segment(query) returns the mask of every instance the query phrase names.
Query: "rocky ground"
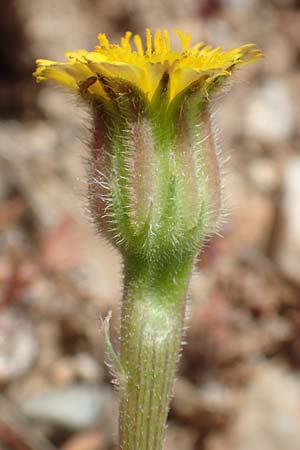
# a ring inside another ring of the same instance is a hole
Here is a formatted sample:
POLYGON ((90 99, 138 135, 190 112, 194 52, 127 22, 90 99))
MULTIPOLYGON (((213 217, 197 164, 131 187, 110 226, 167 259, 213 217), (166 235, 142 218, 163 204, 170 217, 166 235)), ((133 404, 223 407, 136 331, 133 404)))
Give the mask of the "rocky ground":
POLYGON ((59 89, 48 86, 37 87, 30 77, 36 57, 60 59, 64 49, 93 48, 98 32, 103 31, 116 40, 127 29, 143 33, 145 26, 188 30, 195 41, 203 40, 227 48, 254 41, 266 54, 266 59, 238 73, 231 91, 218 102, 216 121, 226 163, 225 188, 227 218, 220 237, 215 237, 200 257, 191 284, 191 313, 169 418, 165 450, 298 450, 300 440, 300 180, 300 77, 300 3, 296 0, 198 0, 175 1, 82 0, 14 0, 6 3, 0 22, 0 212, 0 449, 8 450, 111 450, 116 432, 117 403, 104 358, 100 319, 112 310, 112 332, 116 347, 121 283, 121 263, 119 255, 97 236, 86 211, 86 188, 84 162, 87 152, 84 142, 88 140, 89 115, 59 89))

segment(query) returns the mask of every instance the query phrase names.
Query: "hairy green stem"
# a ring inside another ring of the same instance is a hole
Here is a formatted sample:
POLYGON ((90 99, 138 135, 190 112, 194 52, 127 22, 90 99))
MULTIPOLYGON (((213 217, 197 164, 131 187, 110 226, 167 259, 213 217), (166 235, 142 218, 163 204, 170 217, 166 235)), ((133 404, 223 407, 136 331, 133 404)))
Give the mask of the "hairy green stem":
POLYGON ((121 327, 121 352, 120 356, 125 378, 120 387, 120 425, 119 448, 123 450, 161 450, 164 432, 177 361, 179 356, 185 309, 185 299, 187 287, 192 266, 191 257, 187 262, 170 270, 137 270, 136 266, 132 271, 125 266, 125 289, 122 308, 121 327))

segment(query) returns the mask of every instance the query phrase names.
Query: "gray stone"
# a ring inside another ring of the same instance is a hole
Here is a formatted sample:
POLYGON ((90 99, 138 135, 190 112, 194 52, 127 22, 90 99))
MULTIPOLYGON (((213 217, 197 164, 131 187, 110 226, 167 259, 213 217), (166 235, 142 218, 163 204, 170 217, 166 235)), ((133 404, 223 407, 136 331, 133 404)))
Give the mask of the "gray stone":
POLYGON ((53 389, 40 394, 28 397, 20 403, 21 410, 27 417, 35 420, 49 423, 53 425, 59 425, 74 430, 78 430, 109 422, 111 421, 112 413, 111 408, 113 397, 110 389, 94 385, 84 384, 78 384, 60 389, 53 389))

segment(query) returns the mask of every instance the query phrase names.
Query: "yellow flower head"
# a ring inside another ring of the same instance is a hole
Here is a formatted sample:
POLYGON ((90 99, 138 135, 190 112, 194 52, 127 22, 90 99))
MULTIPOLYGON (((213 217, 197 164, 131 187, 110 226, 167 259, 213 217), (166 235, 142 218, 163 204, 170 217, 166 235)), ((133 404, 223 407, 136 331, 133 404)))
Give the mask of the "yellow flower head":
POLYGON ((67 62, 50 61, 41 59, 37 60, 37 68, 34 74, 38 82, 47 78, 78 92, 83 84, 90 94, 103 97, 107 97, 101 82, 101 76, 122 79, 133 84, 141 90, 150 101, 164 73, 169 74, 169 81, 168 96, 170 101, 180 92, 192 83, 203 78, 207 87, 218 78, 230 76, 235 68, 255 61, 263 57, 262 52, 253 44, 248 44, 224 52, 220 47, 214 49, 201 42, 190 48, 190 35, 176 30, 181 42, 182 51, 177 51, 171 48, 168 31, 157 30, 153 37, 147 28, 145 49, 139 35, 134 35, 132 44, 132 33, 128 32, 121 39, 120 45, 110 44, 105 34, 99 34, 99 45, 91 52, 82 49, 72 52, 66 52, 67 62))

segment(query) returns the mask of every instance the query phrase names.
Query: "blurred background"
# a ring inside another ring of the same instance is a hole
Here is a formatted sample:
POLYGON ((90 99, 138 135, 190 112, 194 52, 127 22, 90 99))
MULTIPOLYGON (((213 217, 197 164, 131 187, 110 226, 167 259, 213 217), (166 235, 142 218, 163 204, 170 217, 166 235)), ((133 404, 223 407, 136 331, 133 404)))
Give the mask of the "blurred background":
POLYGON ((226 171, 225 184, 227 221, 222 230, 223 237, 214 237, 199 259, 191 284, 191 313, 169 418, 165 450, 299 450, 300 434, 300 124, 300 0, 121 0, 11 0, 1 5, 0 28, 0 296, 0 450, 109 450, 113 448, 117 421, 116 397, 110 384, 111 376, 105 364, 99 317, 113 310, 111 333, 116 346, 121 288, 121 263, 119 255, 97 236, 87 213, 85 170, 90 119, 87 112, 60 89, 46 84, 37 86, 31 77, 35 58, 62 59, 64 50, 94 47, 100 30, 116 42, 127 29, 143 34, 145 27, 179 29, 191 33, 193 42, 203 40, 226 49, 250 42, 256 43, 266 54, 266 59, 237 72, 231 91, 219 101, 215 116, 226 171))

